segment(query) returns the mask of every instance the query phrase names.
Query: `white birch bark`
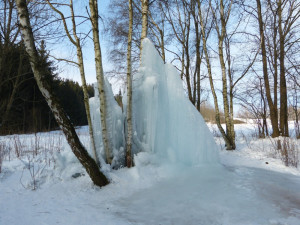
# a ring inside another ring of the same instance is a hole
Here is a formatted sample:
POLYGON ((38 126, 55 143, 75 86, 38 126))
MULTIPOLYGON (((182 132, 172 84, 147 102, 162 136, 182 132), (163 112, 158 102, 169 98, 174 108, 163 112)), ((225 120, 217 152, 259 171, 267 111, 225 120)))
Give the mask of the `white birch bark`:
POLYGON ((82 87, 84 96, 84 102, 87 118, 88 124, 91 143, 92 149, 96 163, 100 166, 100 164, 96 149, 92 124, 90 111, 89 98, 86 81, 84 68, 83 57, 82 49, 80 40, 77 34, 73 4, 73 0, 70 0, 70 4, 71 16, 72 24, 73 38, 70 33, 63 13, 57 9, 51 4, 49 0, 47 0, 47 2, 53 10, 59 14, 63 22, 65 31, 71 43, 76 47, 77 53, 77 61, 76 65, 78 66, 80 73, 82 83, 82 87))
POLYGON ((133 18, 132 1, 133 0, 129 0, 129 26, 128 39, 127 60, 127 132, 126 153, 126 164, 129 169, 132 165, 132 155, 131 151, 132 143, 132 83, 131 62, 131 57, 132 37, 133 18))
POLYGON ((102 60, 100 42, 99 35, 98 12, 98 7, 97 0, 89 0, 89 5, 91 14, 91 18, 93 37, 94 47, 95 57, 96 75, 98 86, 100 101, 100 111, 102 134, 103 145, 106 156, 106 162, 110 165, 112 160, 111 155, 111 146, 108 138, 107 125, 106 118, 107 114, 106 109, 106 97, 104 87, 104 78, 102 60))
POLYGON ((142 10, 142 29, 141 36, 140 53, 140 58, 141 60, 142 46, 142 41, 147 37, 148 25, 148 14, 149 0, 141 0, 142 10))
POLYGON ((230 141, 227 136, 222 126, 221 125, 220 116, 220 112, 218 104, 218 101, 214 85, 213 81, 211 65, 207 47, 207 40, 206 42, 207 35, 205 31, 205 25, 203 20, 201 4, 200 0, 197 0, 198 4, 199 17, 200 21, 201 31, 202 35, 203 49, 205 54, 206 64, 208 71, 209 80, 213 97, 214 101, 215 109, 216 113, 215 116, 217 125, 220 132, 227 146, 231 145, 230 144, 230 141))
POLYGON ((43 73, 43 68, 40 67, 39 62, 39 58, 34 41, 33 33, 31 28, 27 4, 27 0, 16 0, 17 5, 19 22, 23 39, 35 79, 40 90, 45 99, 53 113, 54 116, 58 124, 62 130, 70 146, 72 151, 84 167, 91 178, 95 185, 100 186, 100 187, 108 184, 108 180, 100 170, 98 166, 95 161, 91 158, 79 139, 72 124, 68 118, 64 111, 60 105, 56 97, 51 90, 49 82, 45 77, 43 73))

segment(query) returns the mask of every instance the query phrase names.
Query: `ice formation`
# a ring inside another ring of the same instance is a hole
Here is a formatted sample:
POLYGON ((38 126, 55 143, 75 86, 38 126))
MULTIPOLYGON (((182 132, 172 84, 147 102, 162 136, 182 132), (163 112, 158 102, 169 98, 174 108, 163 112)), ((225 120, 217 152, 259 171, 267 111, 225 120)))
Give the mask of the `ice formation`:
MULTIPOLYGON (((112 151, 113 161, 112 163, 114 167, 119 167, 120 165, 124 165, 125 158, 123 146, 124 146, 124 120, 122 110, 119 106, 114 97, 111 86, 107 79, 104 79, 107 107, 107 122, 108 138, 109 142, 112 147, 112 151)), ((95 96, 89 99, 92 123, 93 127, 93 131, 95 136, 95 143, 97 152, 101 154, 99 156, 102 163, 105 156, 105 152, 103 147, 100 114, 100 102, 98 86, 95 82, 94 87, 95 96)))
POLYGON ((191 103, 185 95, 181 80, 178 72, 174 66, 170 64, 164 64, 156 49, 149 39, 143 40, 143 50, 140 69, 133 82, 133 116, 137 139, 141 141, 146 147, 145 151, 152 151, 157 153, 173 162, 179 162, 192 165, 207 163, 214 163, 218 162, 217 148, 214 139, 201 115, 191 103))
MULTIPOLYGON (((180 77, 175 67, 170 64, 164 64, 161 58, 150 40, 146 39, 143 42, 143 51, 141 61, 141 65, 133 80, 133 127, 134 131, 133 140, 133 152, 147 151, 157 153, 159 157, 172 162, 177 162, 189 165, 214 164, 218 163, 218 153, 216 144, 205 122, 200 114, 185 95, 180 77)), ((114 100, 111 88, 106 85, 108 104, 109 125, 107 129, 111 131, 110 137, 117 155, 117 151, 123 151, 124 141, 124 135, 123 128, 125 115, 122 116, 121 110, 114 100)), ((97 94, 91 101, 93 116, 93 126, 97 136, 97 147, 103 156, 103 149, 102 151, 99 106, 99 98, 97 94)), ((126 99, 123 100, 124 112, 126 112, 126 99)))

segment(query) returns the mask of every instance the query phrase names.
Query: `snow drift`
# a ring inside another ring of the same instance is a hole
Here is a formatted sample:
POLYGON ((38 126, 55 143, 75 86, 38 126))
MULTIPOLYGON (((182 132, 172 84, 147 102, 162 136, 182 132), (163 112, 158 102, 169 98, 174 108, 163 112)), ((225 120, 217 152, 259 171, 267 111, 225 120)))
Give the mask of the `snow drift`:
MULTIPOLYGON (((143 49, 140 68, 133 80, 133 152, 137 153, 141 151, 153 152, 159 155, 159 157, 167 160, 171 162, 182 163, 187 165, 218 164, 218 159, 217 146, 205 122, 200 114, 185 96, 184 91, 180 77, 175 67, 170 64, 164 64, 161 58, 150 40, 146 39, 143 42, 143 49)), ((107 120, 108 124, 108 129, 111 133, 110 140, 115 149, 114 156, 124 155, 116 152, 123 152, 124 140, 124 120, 126 115, 122 115, 113 97, 110 85, 106 83, 106 90, 109 116, 107 120)), ((103 157, 104 152, 102 145, 100 115, 99 113, 100 101, 97 93, 95 97, 90 100, 93 124, 97 142, 97 148, 103 157)), ((124 112, 126 112, 126 98, 124 98, 124 112)))

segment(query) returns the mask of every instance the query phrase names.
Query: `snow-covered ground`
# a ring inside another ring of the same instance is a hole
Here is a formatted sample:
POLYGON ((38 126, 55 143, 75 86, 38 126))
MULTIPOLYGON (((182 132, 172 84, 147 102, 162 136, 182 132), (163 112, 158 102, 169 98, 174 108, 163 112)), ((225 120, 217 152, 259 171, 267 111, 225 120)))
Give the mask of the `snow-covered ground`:
MULTIPOLYGON (((228 152, 224 148, 224 144, 214 125, 207 127, 202 117, 186 97, 179 74, 173 66, 162 61, 154 46, 149 40, 144 39, 141 66, 133 82, 133 152, 138 153, 134 159, 135 167, 112 170, 109 165, 102 164, 102 170, 110 180, 110 184, 101 189, 94 186, 83 168, 71 151, 60 131, 27 135, 17 135, 0 137, 0 155, 3 159, 2 170, 0 174, 0 225, 22 225, 61 224, 65 225, 82 224, 125 225, 129 224, 142 225, 169 225, 173 224, 204 225, 218 225, 277 224, 300 225, 300 169, 285 166, 282 160, 284 158, 277 149, 278 142, 290 152, 289 164, 295 164, 300 156, 294 153, 300 148, 299 140, 285 139, 274 140, 270 139, 256 140, 254 127, 250 124, 237 125, 237 150, 228 152)), ((107 120, 109 133, 108 137, 112 141, 114 162, 117 168, 124 164, 124 152, 125 138, 123 133, 125 116, 118 107, 111 91, 106 91, 109 113, 107 120)), ((103 163, 104 154, 101 139, 101 126, 99 112, 100 104, 97 95, 92 102, 93 120, 97 150, 103 163)), ((76 129, 82 142, 90 152, 88 129, 85 127, 76 129)))
MULTIPOLYGON (((300 169, 285 166, 274 149, 274 144, 270 139, 258 140, 253 137, 254 127, 250 124, 236 125, 237 135, 237 151, 225 151, 220 137, 215 138, 220 147, 220 157, 221 165, 207 166, 187 166, 179 164, 165 163, 154 154, 148 153, 139 153, 135 158, 136 166, 130 169, 124 168, 117 170, 111 170, 105 166, 105 172, 111 181, 109 185, 101 189, 94 186, 82 167, 72 154, 60 132, 40 133, 36 135, 25 135, 0 137, 0 146, 5 150, 5 154, 0 175, 0 224, 29 225, 54 224, 99 224, 108 225, 143 224, 148 225, 187 224, 220 225, 274 224, 300 225, 300 169)), ((89 140, 87 127, 77 130, 82 141, 89 149, 89 140)), ((300 145, 299 141, 293 141, 298 150, 300 145)), ((215 128, 211 124, 210 129, 214 132, 215 128)))

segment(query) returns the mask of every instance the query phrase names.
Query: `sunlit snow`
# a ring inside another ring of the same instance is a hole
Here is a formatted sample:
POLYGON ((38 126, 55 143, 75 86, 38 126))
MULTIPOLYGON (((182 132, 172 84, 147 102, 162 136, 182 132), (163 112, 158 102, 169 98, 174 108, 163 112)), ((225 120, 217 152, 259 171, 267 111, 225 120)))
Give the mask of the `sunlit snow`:
MULTIPOLYGON (((236 125, 237 151, 223 151, 224 144, 220 138, 215 137, 219 144, 217 146, 210 131, 200 115, 185 97, 179 75, 173 66, 163 63, 150 41, 145 40, 141 67, 134 79, 133 113, 134 121, 134 167, 114 170, 108 165, 102 164, 102 170, 110 180, 110 184, 102 188, 95 187, 84 169, 73 154, 65 139, 60 131, 25 135, 0 136, 0 145, 4 150, 4 159, 0 176, 0 224, 29 225, 53 224, 72 225, 98 224, 103 225, 254 225, 300 225, 300 168, 285 167, 279 159, 271 157, 270 153, 275 151, 269 139, 261 140, 254 139, 251 135, 254 130, 251 124, 236 125), (34 179, 36 183, 36 190, 32 191, 34 179), (37 151, 35 156, 33 149, 37 151)), ((114 100, 109 84, 106 80, 106 86, 109 114, 108 121, 109 137, 113 146, 114 165, 121 166, 124 153, 124 114, 114 100)), ((94 126, 97 147, 103 164, 104 153, 102 149, 99 104, 96 91, 96 97, 90 100, 92 106, 94 126)), ((87 127, 76 129, 81 141, 91 153, 89 135, 87 127)), ((295 140, 295 147, 299 148, 300 140, 295 140)), ((215 129, 211 124, 210 129, 215 129)))

